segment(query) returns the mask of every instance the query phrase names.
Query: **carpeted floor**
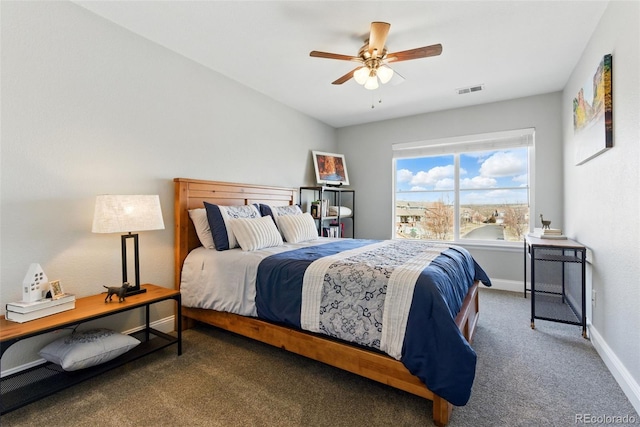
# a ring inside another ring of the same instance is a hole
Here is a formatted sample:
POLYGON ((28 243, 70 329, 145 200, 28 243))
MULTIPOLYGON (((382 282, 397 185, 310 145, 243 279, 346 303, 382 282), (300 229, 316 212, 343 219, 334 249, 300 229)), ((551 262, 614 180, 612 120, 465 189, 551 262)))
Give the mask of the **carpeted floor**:
MULTIPOLYGON (((177 358, 175 347, 169 348, 1 417, 1 426, 363 426, 432 426, 431 403, 420 398, 281 350, 216 329, 202 326, 184 332, 183 355, 177 358)), ((467 406, 454 408, 449 426, 576 426, 576 416, 583 414, 602 416, 627 416, 640 425, 640 418, 600 359, 589 341, 582 338, 580 327, 536 320, 536 331, 529 328, 529 302, 520 294, 481 289, 480 300, 481 316, 473 347, 478 354, 477 371, 471 398, 467 406)))

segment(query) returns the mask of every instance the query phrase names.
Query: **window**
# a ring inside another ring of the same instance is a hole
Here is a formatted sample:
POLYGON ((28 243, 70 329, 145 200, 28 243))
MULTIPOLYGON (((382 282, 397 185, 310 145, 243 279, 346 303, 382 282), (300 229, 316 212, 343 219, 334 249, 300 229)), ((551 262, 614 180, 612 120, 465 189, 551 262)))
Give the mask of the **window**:
POLYGON ((407 239, 431 239, 462 242, 479 241, 520 242, 530 230, 531 170, 534 129, 520 130, 425 142, 402 144, 394 144, 395 198, 395 237, 407 239))

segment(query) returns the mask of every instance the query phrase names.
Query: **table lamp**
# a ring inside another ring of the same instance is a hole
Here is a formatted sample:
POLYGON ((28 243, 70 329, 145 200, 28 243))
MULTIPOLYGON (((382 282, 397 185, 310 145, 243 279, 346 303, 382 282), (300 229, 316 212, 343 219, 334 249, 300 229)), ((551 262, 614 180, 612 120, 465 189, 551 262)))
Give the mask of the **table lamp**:
POLYGON ((138 235, 131 232, 165 229, 158 195, 98 195, 96 199, 92 230, 93 233, 129 233, 121 235, 122 255, 122 277, 123 283, 130 283, 126 296, 146 292, 146 289, 140 288, 138 235), (127 239, 133 239, 134 248, 135 280, 133 285, 128 281, 127 268, 127 239))

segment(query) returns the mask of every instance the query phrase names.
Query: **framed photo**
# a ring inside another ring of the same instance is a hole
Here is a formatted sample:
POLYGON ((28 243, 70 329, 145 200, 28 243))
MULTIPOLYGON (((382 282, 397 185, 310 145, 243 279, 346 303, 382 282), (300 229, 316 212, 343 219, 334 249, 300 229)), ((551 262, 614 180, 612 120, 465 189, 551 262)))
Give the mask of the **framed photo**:
POLYGON ((60 298, 65 295, 61 284, 59 280, 54 280, 50 282, 50 289, 52 301, 60 298))
POLYGON ((576 164, 580 165, 595 157, 613 146, 613 130, 612 121, 613 117, 612 102, 612 55, 606 54, 595 68, 593 74, 587 77, 585 84, 581 87, 573 100, 573 118, 574 136, 576 147, 576 164))
POLYGON ((312 151, 317 184, 335 185, 349 185, 346 163, 344 155, 314 151, 312 151))

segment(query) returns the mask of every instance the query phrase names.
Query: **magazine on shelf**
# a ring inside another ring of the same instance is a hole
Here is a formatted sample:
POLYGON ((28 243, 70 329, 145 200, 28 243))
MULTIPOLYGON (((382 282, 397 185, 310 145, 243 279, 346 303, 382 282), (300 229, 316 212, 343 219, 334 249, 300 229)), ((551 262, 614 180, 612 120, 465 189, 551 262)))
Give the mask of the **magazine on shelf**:
POLYGON ((6 310, 11 311, 15 313, 29 313, 35 311, 59 305, 75 300, 75 295, 71 294, 66 294, 55 300, 48 298, 33 302, 26 302, 22 301, 9 303, 6 304, 6 310))
POLYGON ((63 303, 34 311, 23 313, 19 313, 7 310, 5 315, 5 319, 19 323, 23 323, 29 321, 55 314, 75 308, 75 299, 63 303))
POLYGON ((533 232, 528 235, 535 238, 548 239, 556 239, 561 240, 568 238, 562 234, 562 230, 558 229, 549 229, 535 228, 533 232))

